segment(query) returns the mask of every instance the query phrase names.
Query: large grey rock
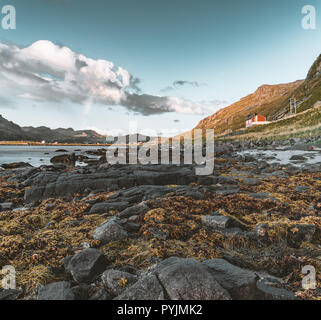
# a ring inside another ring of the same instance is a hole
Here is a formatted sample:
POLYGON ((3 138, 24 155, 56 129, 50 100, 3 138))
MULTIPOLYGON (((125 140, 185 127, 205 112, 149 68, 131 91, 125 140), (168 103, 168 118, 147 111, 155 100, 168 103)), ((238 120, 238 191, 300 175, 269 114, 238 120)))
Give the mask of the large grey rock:
POLYGON ((49 284, 45 286, 41 286, 38 288, 37 299, 38 300, 75 300, 75 296, 71 288, 71 284, 65 281, 60 281, 62 282, 57 282, 49 284))
POLYGON ((142 202, 137 205, 133 206, 132 206, 123 210, 118 216, 121 218, 128 218, 135 215, 142 215, 149 211, 150 209, 146 203, 147 202, 142 202))
POLYGON ((130 286, 134 284, 137 280, 137 276, 134 275, 126 272, 112 269, 110 269, 105 271, 102 275, 102 281, 104 285, 104 287, 114 295, 117 296, 121 294, 124 291, 130 286), (125 280, 126 283, 121 283, 121 280, 125 280))
POLYGON ((127 289, 121 294, 114 300, 165 300, 164 292, 162 286, 155 275, 150 274, 143 277, 133 285, 127 289))
POLYGON ((216 191, 216 194, 226 196, 234 194, 238 194, 240 191, 240 189, 238 188, 232 187, 234 188, 231 188, 219 190, 216 191))
POLYGON ((108 263, 107 258, 98 250, 93 248, 85 249, 70 257, 65 258, 64 262, 64 266, 67 272, 70 272, 76 282, 80 283, 89 283, 99 274, 105 270, 108 263))
POLYGON ((227 176, 219 176, 217 182, 221 184, 236 184, 238 183, 235 178, 227 176))
POLYGON ((213 259, 202 262, 211 269, 213 277, 220 283, 220 285, 228 291, 233 299, 244 300, 249 300, 254 299, 256 292, 256 287, 257 275, 253 272, 249 270, 243 269, 233 265, 223 259, 213 259))
POLYGON ((256 178, 241 178, 241 181, 245 184, 252 186, 256 186, 260 184, 260 180, 256 178))
POLYGON ((230 300, 231 298, 230 294, 216 281, 208 267, 193 259, 172 259, 167 262, 166 261, 156 268, 156 272, 160 281, 165 289, 170 299, 177 300, 230 300))
POLYGON ((10 289, 0 289, 0 300, 15 300, 20 296, 22 292, 20 290, 10 289))
POLYGON ((116 218, 111 218, 111 219, 97 227, 94 231, 93 234, 93 239, 98 240, 103 244, 109 243, 111 241, 116 241, 124 239, 128 237, 128 234, 126 230, 118 223, 116 218))
POLYGON ((6 180, 10 183, 18 183, 23 181, 30 177, 39 171, 39 168, 29 167, 30 168, 25 168, 20 170, 16 172, 9 178, 6 180))
MULTIPOLYGON (((25 186, 30 186, 25 193, 25 201, 30 202, 55 197, 65 197, 76 193, 83 194, 85 190, 98 190, 113 191, 119 189, 126 188, 126 189, 141 185, 157 186, 176 185, 188 185, 189 183, 197 181, 198 177, 196 176, 192 166, 188 165, 181 166, 165 165, 114 165, 103 169, 91 167, 84 169, 76 168, 69 172, 40 172, 33 175, 24 181, 25 186)), ((135 201, 137 202, 142 201, 143 199, 135 201)))
POLYGON ((89 212, 89 214, 100 214, 107 213, 112 210, 120 211, 128 207, 130 203, 126 202, 101 202, 103 203, 98 203, 92 206, 92 207, 89 212))

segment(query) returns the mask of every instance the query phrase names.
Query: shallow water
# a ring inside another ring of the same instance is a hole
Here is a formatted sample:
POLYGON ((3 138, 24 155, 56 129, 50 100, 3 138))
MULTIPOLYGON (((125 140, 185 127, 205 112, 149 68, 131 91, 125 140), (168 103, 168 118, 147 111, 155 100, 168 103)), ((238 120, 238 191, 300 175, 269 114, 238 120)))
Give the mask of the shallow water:
POLYGON ((242 155, 248 154, 253 156, 260 160, 265 160, 269 163, 276 163, 284 165, 291 164, 295 166, 300 167, 306 164, 321 164, 321 149, 316 149, 312 151, 290 150, 248 150, 238 153, 242 155), (307 159, 303 161, 294 161, 289 159, 295 155, 301 155, 307 159))
MULTIPOLYGON (((19 146, 14 146, 0 145, 0 165, 9 163, 18 162, 26 162, 36 167, 43 165, 50 165, 50 159, 54 156, 73 152, 77 155, 82 154, 87 150, 96 150, 102 147, 94 146, 25 146, 27 145, 19 146), (59 149, 63 149, 68 152, 54 152, 59 149), (76 150, 82 150, 80 151, 74 151, 76 150)), ((91 158, 96 158, 95 156, 86 155, 91 158)), ((77 163, 80 165, 83 163, 77 163)))

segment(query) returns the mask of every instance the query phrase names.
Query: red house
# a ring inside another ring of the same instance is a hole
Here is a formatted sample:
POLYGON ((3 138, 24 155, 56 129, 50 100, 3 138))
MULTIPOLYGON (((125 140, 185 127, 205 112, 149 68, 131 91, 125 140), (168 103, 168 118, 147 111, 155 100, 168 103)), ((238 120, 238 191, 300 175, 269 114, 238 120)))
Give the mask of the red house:
POLYGON ((250 127, 254 125, 258 125, 267 124, 269 123, 263 115, 254 115, 254 116, 246 120, 246 126, 247 128, 250 127))

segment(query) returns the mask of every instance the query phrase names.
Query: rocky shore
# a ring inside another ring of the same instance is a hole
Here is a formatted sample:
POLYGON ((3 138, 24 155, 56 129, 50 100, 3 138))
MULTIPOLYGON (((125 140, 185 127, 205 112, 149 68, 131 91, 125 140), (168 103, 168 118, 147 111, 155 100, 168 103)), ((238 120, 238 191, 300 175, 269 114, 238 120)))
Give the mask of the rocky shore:
POLYGON ((211 176, 196 176, 194 165, 110 165, 101 159, 90 161, 87 166, 77 167, 56 163, 50 166, 33 167, 21 164, 0 171, 0 266, 11 265, 16 269, 17 289, 0 289, 0 299, 77 300, 137 300, 146 299, 197 300, 270 299, 274 300, 303 299, 320 299, 321 227, 321 147, 312 141, 291 140, 268 142, 218 142, 215 147, 215 170, 211 176), (302 289, 302 268, 308 265, 314 267, 317 273, 317 289, 302 289), (285 160, 279 157, 285 152, 294 154, 285 160))

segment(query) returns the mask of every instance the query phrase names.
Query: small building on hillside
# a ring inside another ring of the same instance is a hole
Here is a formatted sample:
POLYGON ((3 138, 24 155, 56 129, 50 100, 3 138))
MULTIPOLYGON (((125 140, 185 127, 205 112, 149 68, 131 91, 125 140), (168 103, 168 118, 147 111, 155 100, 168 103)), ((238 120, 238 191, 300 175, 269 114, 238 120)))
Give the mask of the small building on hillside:
POLYGON ((250 117, 246 120, 246 128, 250 127, 254 125, 259 125, 268 124, 269 122, 263 115, 259 115, 255 114, 254 116, 250 117))

